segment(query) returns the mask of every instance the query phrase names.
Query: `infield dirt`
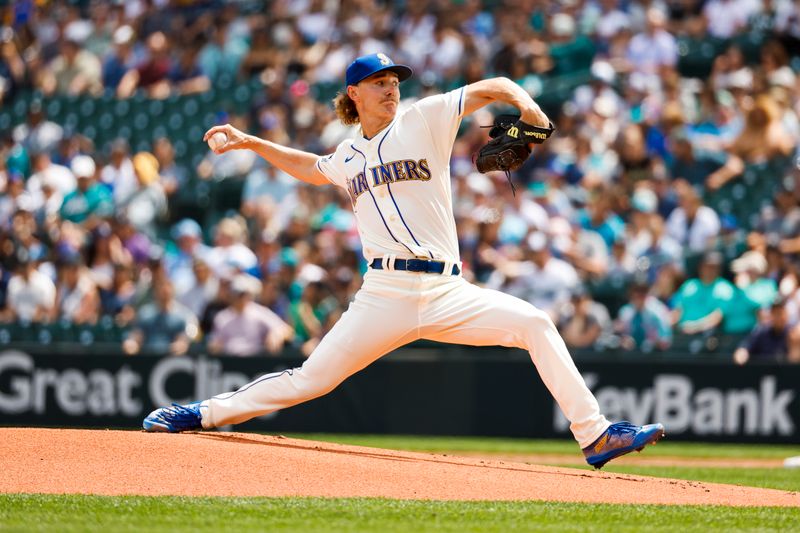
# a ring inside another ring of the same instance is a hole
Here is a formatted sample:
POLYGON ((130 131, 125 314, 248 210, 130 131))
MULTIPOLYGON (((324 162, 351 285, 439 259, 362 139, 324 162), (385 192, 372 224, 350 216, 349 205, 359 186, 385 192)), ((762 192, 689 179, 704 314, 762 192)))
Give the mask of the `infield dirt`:
POLYGON ((444 500, 539 500, 573 502, 649 504, 712 504, 736 506, 800 506, 800 494, 795 492, 543 466, 507 461, 387 450, 243 433, 217 433, 151 434, 135 431, 1 428, 0 433, 0 455, 3 459, 0 493, 25 493, 126 495, 375 497, 444 500))

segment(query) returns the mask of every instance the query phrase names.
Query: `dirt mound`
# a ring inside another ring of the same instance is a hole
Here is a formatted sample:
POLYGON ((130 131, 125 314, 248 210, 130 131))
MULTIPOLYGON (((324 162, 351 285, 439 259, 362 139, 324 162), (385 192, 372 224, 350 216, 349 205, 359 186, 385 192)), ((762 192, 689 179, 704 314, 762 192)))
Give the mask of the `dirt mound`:
MULTIPOLYGON (((709 458, 654 455, 644 453, 640 454, 630 454, 617 459, 613 464, 619 466, 684 467, 719 468, 782 468, 784 461, 778 458, 753 458, 731 457, 709 458)), ((497 453, 465 452, 459 454, 465 457, 489 459, 496 461, 504 461, 524 463, 585 466, 586 462, 581 454, 553 454, 497 453)))
POLYGON ((253 434, 231 433, 150 434, 134 431, 72 430, 0 428, 0 457, 4 457, 0 492, 65 493, 125 495, 382 497, 408 499, 465 500, 536 500, 652 504, 716 504, 742 506, 800 506, 800 494, 774 490, 598 472, 474 458, 405 452, 316 442, 253 434))

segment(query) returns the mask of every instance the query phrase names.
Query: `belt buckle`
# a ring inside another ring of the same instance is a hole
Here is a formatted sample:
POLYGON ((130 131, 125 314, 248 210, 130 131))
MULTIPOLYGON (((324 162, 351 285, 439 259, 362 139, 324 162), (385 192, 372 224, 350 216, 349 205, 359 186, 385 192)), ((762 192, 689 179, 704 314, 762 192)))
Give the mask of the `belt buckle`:
POLYGON ((428 272, 428 265, 429 261, 426 259, 416 258, 408 259, 406 263, 407 270, 415 272, 428 272))

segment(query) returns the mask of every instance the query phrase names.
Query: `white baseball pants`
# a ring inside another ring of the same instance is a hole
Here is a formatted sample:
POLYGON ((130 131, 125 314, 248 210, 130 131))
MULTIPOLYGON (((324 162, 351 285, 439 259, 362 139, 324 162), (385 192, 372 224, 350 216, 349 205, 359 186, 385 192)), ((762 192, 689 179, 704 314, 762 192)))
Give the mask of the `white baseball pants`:
POLYGON ((241 422, 327 394, 347 378, 394 349, 421 338, 443 342, 478 346, 497 345, 527 349, 543 381, 571 424, 570 428, 582 449, 591 444, 611 425, 600 412, 597 401, 584 382, 555 326, 547 314, 524 301, 506 294, 472 285, 459 276, 393 271, 378 271, 370 269, 350 306, 301 367, 264 375, 235 391, 218 395, 201 403, 202 423, 205 429, 241 422))

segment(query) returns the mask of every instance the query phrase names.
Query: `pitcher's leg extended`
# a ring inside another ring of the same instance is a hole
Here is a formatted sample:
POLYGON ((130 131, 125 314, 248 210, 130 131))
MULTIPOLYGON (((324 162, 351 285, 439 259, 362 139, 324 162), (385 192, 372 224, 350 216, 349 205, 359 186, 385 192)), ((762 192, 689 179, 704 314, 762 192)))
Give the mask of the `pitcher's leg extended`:
POLYGON ((549 316, 527 302, 501 292, 480 288, 462 280, 453 280, 445 300, 451 305, 427 310, 430 314, 425 316, 423 323, 431 326, 430 331, 424 329, 421 333, 423 338, 444 342, 479 346, 496 345, 519 347, 528 350, 542 380, 569 421, 571 431, 582 448, 594 442, 611 425, 600 412, 598 403, 577 369, 565 344, 549 316))
POLYGON ((361 289, 348 309, 312 353, 302 366, 261 376, 236 391, 220 394, 199 403, 156 410, 144 420, 144 428, 149 431, 182 431, 194 429, 205 429, 238 423, 310 400, 328 393, 348 377, 362 369, 388 352, 418 338, 416 302, 406 301, 361 289), (182 417, 189 419, 183 425, 182 417))
POLYGON ((421 332, 421 337, 439 341, 475 345, 496 345, 513 346, 527 349, 543 381, 570 422, 570 429, 581 447, 587 462, 599 469, 610 460, 656 442, 665 435, 662 424, 639 426, 625 422, 610 424, 600 412, 598 403, 575 366, 564 342, 548 315, 526 302, 500 292, 480 288, 461 280, 453 280, 446 296, 438 300, 447 304, 428 309, 422 322, 433 326, 421 332))

